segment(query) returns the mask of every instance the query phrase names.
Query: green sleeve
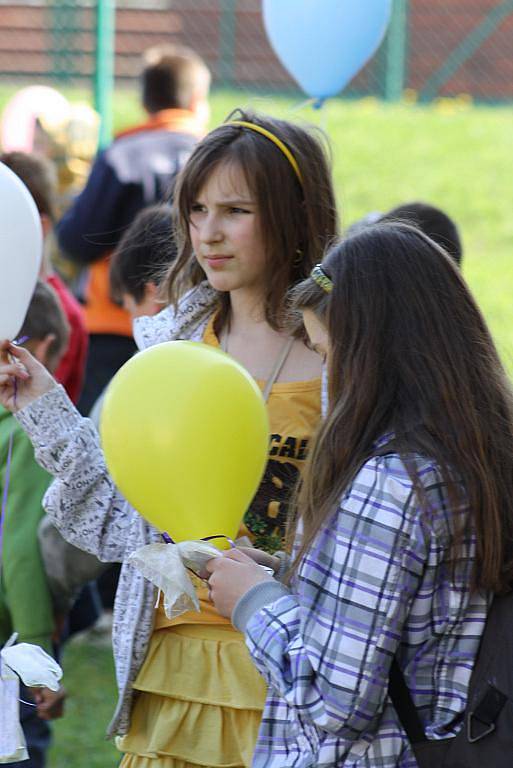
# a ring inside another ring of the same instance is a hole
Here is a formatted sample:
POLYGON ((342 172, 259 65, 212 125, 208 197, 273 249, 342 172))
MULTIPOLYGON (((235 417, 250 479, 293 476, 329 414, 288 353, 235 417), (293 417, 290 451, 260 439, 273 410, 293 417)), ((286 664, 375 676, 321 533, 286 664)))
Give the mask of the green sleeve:
MULTIPOLYGON (((6 614, 10 617, 11 629, 19 633, 19 641, 36 643, 51 653, 51 638, 54 628, 53 608, 39 547, 37 533, 39 523, 44 514, 42 498, 51 480, 51 476, 36 463, 32 446, 28 438, 13 418, 14 439, 6 509, 3 527, 2 566, 2 582, 0 592, 0 601, 4 602, 0 609, 0 622, 6 625, 6 614)), ((6 460, 1 465, 0 490, 4 488, 6 476, 6 460)), ((2 439, 4 443, 6 431, 2 429, 2 439)), ((6 446, 2 445, 2 456, 6 451, 6 446)))

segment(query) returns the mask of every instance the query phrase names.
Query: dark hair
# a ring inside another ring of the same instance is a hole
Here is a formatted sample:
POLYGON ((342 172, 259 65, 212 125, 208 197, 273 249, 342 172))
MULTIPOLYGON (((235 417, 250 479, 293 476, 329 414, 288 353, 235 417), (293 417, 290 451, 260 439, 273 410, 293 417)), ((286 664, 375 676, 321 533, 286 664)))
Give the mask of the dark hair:
POLYGON ((429 204, 421 202, 410 202, 399 205, 383 215, 380 220, 384 222, 389 221, 401 221, 414 225, 446 250, 459 266, 461 263, 463 254, 460 236, 455 222, 441 209, 429 204))
POLYGON ((194 97, 199 94, 206 99, 210 84, 210 72, 201 57, 188 47, 179 45, 167 44, 148 49, 143 55, 144 67, 141 77, 142 81, 142 99, 145 109, 150 113, 172 108, 185 109, 190 109, 194 97))
POLYGON ((55 217, 55 199, 57 191, 57 174, 54 164, 44 156, 15 151, 0 154, 0 161, 10 168, 23 182, 34 199, 38 212, 42 215, 46 215, 53 221, 55 217))
POLYGON ((148 207, 139 212, 123 236, 111 257, 110 266, 110 282, 112 297, 119 302, 125 293, 131 295, 138 304, 143 299, 146 286, 150 281, 158 283, 162 276, 163 269, 175 260, 177 252, 175 240, 171 206, 163 204, 148 207))
MULTIPOLYGON (((165 281, 169 300, 175 305, 184 291, 206 279, 194 255, 189 232, 191 208, 210 174, 222 164, 234 164, 242 170, 256 203, 267 261, 265 308, 266 319, 272 327, 279 329, 282 325, 283 300, 289 287, 305 277, 337 233, 336 205, 326 150, 318 137, 311 131, 286 121, 238 110, 228 118, 254 123, 268 130, 284 143, 296 160, 302 179, 302 184, 285 154, 268 138, 253 130, 226 122, 211 132, 197 145, 178 178, 175 194, 175 208, 179 254, 165 281)), ((229 313, 229 296, 220 293, 220 311, 216 325, 217 332, 221 329, 229 313)))
POLYGON ((57 295, 50 285, 38 280, 21 330, 19 334, 19 338, 26 337, 28 342, 43 340, 49 333, 55 337, 48 348, 49 357, 55 360, 63 353, 68 343, 69 335, 69 325, 57 295))
POLYGON ((298 507, 304 525, 303 554, 364 461, 371 456, 374 440, 391 430, 409 472, 412 448, 437 462, 451 499, 461 501, 461 487, 473 516, 477 537, 477 556, 474 575, 475 586, 502 592, 510 585, 513 572, 513 400, 510 386, 485 322, 457 267, 444 251, 418 229, 402 224, 377 224, 341 242, 328 253, 321 266, 334 283, 329 295, 310 278, 295 289, 292 300, 295 309, 311 309, 327 327, 329 339, 329 412, 310 455, 298 507))

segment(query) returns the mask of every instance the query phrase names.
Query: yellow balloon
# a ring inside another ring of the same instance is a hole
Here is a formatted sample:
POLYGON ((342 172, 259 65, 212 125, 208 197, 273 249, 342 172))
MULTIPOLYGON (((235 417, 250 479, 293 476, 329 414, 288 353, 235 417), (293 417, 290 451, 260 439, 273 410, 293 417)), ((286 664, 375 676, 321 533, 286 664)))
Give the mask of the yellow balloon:
POLYGON ((100 430, 107 467, 114 481, 127 500, 154 526, 179 541, 222 534, 235 539, 243 516, 257 489, 267 460, 269 429, 266 407, 258 386, 246 370, 224 352, 201 343, 175 340, 157 345, 134 356, 117 373, 108 387, 102 411, 100 430))

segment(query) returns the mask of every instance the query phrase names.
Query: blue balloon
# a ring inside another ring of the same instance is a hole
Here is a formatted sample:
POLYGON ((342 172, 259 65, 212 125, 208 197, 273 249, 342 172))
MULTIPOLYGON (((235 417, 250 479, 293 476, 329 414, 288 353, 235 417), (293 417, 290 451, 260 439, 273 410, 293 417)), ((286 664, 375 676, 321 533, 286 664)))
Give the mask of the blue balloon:
POLYGON ((340 92, 372 56, 379 46, 385 34, 391 16, 392 0, 263 0, 263 17, 267 35, 280 61, 308 95, 321 101, 340 92))

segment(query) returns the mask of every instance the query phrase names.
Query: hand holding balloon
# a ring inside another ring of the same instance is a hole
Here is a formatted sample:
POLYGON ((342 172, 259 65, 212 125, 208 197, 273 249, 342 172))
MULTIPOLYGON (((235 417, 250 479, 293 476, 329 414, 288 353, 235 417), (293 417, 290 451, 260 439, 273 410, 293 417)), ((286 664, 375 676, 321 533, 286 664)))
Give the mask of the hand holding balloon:
POLYGON ((55 387, 56 383, 45 367, 40 363, 25 349, 17 346, 8 341, 2 341, 0 345, 0 404, 10 411, 14 412, 24 407, 55 387))

